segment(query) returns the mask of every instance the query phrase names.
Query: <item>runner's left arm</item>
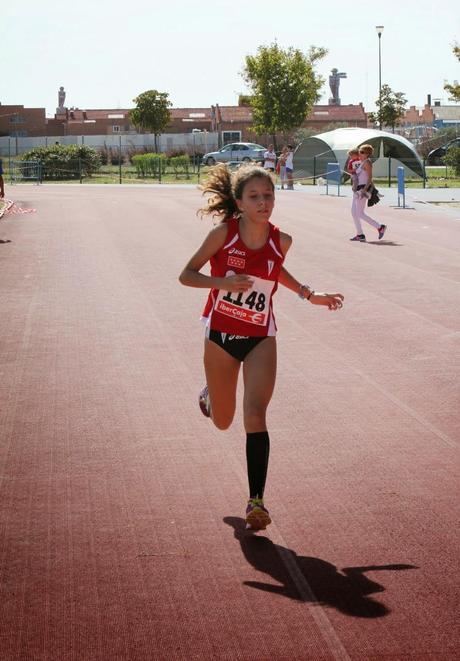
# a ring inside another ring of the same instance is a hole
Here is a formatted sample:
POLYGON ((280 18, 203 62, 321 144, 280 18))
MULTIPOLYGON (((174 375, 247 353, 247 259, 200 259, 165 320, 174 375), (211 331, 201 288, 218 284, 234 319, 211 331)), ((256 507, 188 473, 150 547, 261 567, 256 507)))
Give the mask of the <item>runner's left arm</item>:
POLYGON ((329 310, 334 310, 342 308, 344 299, 343 295, 339 293, 329 294, 330 293, 317 292, 308 285, 301 284, 284 266, 282 266, 278 280, 282 285, 294 292, 303 300, 307 300, 314 305, 320 305, 327 306, 329 310))

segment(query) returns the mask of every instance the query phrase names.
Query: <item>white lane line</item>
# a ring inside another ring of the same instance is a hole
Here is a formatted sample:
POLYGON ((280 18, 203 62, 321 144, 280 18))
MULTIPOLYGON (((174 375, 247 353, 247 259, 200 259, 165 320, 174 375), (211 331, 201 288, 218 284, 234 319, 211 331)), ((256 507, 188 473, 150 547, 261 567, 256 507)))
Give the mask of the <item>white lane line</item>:
MULTIPOLYGON (((272 521, 267 536, 273 543, 282 562, 297 590, 301 599, 304 603, 309 615, 313 618, 319 630, 333 657, 337 661, 352 661, 321 604, 318 600, 304 575, 301 571, 296 561, 293 553, 289 548, 278 527, 272 521)), ((247 478, 244 470, 232 451, 223 443, 224 450, 229 458, 241 483, 246 486, 247 478)))

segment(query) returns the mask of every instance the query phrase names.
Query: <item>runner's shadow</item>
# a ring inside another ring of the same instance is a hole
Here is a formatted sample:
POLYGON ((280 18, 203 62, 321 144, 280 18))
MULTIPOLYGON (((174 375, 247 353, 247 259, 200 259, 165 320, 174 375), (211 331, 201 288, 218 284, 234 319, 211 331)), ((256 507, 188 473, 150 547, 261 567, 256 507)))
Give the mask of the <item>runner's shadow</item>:
POLYGON ((371 245, 386 246, 402 247, 403 245, 404 244, 399 244, 393 241, 389 241, 381 240, 379 241, 366 241, 366 243, 371 245))
POLYGON ((255 535, 245 530, 245 521, 237 517, 225 517, 223 521, 234 529, 234 536, 239 542, 246 560, 259 572, 266 574, 276 581, 276 584, 259 581, 244 581, 244 585, 293 599, 334 608, 347 615, 366 618, 385 617, 390 611, 385 605, 374 600, 368 595, 385 591, 383 586, 364 575, 366 571, 393 571, 418 568, 412 565, 400 564, 360 567, 347 567, 340 570, 331 563, 316 557, 298 556, 294 551, 275 544, 267 537, 255 535), (300 591, 296 586, 291 574, 296 575, 300 570, 300 591))
POLYGON ((10 240, 4 240, 0 239, 0 244, 3 244, 13 242, 10 240))

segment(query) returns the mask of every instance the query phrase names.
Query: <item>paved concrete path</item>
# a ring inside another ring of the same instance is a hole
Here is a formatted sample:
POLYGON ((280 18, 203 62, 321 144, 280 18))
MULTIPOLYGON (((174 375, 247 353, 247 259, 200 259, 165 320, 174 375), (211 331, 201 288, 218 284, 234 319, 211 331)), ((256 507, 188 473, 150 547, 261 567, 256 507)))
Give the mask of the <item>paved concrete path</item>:
POLYGON ((295 237, 287 267, 315 288, 344 292, 344 310, 336 314, 304 304, 284 289, 277 293, 275 303, 279 332, 279 374, 269 418, 272 449, 266 499, 274 520, 267 533, 250 537, 243 532, 246 479, 241 406, 231 430, 219 432, 199 413, 196 398, 203 381, 200 315, 206 292, 180 287, 176 276, 210 227, 194 215, 202 199, 195 189, 68 186, 11 187, 18 208, 36 207, 36 213, 7 215, 0 221, 0 646, 2 660, 76 661, 229 659, 254 660, 373 660, 454 661, 459 649, 458 513, 459 425, 458 370, 460 289, 459 225, 451 215, 424 205, 413 211, 397 211, 382 203, 373 213, 390 228, 383 242, 349 243, 353 230, 348 199, 279 192, 274 220, 295 237))

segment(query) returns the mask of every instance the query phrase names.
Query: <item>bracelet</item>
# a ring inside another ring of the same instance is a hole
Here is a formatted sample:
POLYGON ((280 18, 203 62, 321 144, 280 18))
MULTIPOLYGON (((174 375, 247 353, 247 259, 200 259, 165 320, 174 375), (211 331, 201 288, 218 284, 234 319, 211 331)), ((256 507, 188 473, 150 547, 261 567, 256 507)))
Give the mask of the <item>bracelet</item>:
POLYGON ((312 289, 307 285, 301 285, 299 290, 298 295, 301 299, 301 300, 305 300, 309 301, 311 297, 314 293, 314 290, 312 289), (306 296, 302 295, 303 290, 308 290, 308 296, 306 296))

